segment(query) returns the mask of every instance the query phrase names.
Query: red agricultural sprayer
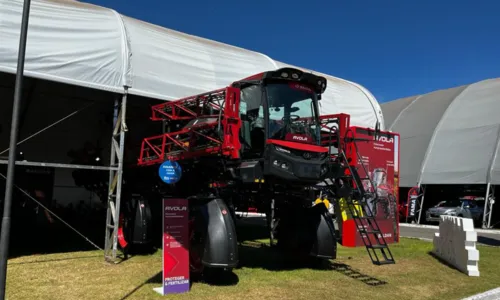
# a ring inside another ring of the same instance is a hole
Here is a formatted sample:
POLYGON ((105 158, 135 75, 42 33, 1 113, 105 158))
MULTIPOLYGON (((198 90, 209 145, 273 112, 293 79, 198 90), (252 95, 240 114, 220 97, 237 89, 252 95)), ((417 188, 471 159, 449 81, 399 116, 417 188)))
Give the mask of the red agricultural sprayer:
POLYGON ((367 168, 357 146, 365 143, 372 150, 385 145, 391 138, 394 144, 394 134, 366 128, 361 135, 358 127, 350 127, 350 117, 346 114, 320 116, 318 104, 327 84, 326 78, 291 68, 283 69, 261 73, 235 82, 226 88, 152 106, 152 120, 162 124, 164 133, 143 139, 136 174, 152 174, 158 178, 158 167, 166 161, 176 162, 182 170, 181 180, 174 184, 152 183, 144 179, 148 176, 137 175, 126 183, 128 193, 140 195, 131 199, 181 197, 189 200, 190 232, 190 259, 192 272, 202 272, 204 268, 235 268, 239 262, 235 225, 235 211, 253 207, 266 214, 271 244, 280 250, 298 255, 332 259, 336 258, 337 242, 347 246, 365 246, 374 264, 395 263, 387 244, 397 241, 397 226, 393 222, 396 218, 395 182, 391 179, 388 185, 387 177, 398 178, 394 167, 388 173, 386 164, 373 167, 374 173, 367 168), (333 203, 339 229, 337 234, 334 220, 325 203, 333 203), (148 187, 147 195, 133 188, 138 186, 148 187))

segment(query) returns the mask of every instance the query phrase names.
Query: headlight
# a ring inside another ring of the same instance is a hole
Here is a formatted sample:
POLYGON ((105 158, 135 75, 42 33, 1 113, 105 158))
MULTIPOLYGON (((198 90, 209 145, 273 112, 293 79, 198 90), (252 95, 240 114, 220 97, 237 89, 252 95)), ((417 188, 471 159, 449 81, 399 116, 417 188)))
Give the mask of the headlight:
POLYGON ((321 175, 323 175, 327 173, 328 169, 325 165, 321 167, 321 175))
POLYGON ((287 162, 282 162, 278 160, 274 160, 273 163, 274 166, 278 168, 285 169, 283 170, 288 170, 290 166, 287 162))

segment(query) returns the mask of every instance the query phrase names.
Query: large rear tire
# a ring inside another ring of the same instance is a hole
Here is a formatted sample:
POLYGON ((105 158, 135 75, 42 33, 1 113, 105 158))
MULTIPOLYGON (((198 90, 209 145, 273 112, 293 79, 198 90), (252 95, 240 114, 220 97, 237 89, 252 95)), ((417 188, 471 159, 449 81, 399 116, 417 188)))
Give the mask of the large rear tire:
POLYGON ((203 253, 204 253, 207 235, 206 228, 203 223, 204 223, 200 211, 200 207, 197 207, 193 205, 194 206, 190 205, 189 230, 190 235, 189 248, 190 268, 190 272, 192 276, 197 277, 201 276, 205 268, 202 262, 203 253))
POLYGON ((286 255, 296 258, 300 257, 307 260, 312 257, 323 259, 332 259, 336 258, 336 246, 337 240, 333 221, 325 206, 321 203, 309 208, 290 208, 280 215, 280 222, 277 227, 277 232, 276 236, 278 241, 277 246, 279 250, 286 255))

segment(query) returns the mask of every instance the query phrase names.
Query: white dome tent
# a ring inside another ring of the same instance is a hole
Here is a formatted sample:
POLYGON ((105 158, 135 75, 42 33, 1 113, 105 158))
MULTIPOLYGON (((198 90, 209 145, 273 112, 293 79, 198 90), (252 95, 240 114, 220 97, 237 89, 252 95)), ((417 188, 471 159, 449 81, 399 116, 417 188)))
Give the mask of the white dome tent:
MULTIPOLYGON (((500 185, 500 79, 496 78, 432 93, 400 99, 382 104, 387 129, 401 133, 400 187, 411 187, 417 185, 486 185, 486 201, 492 197, 494 187, 500 185)), ((483 216, 485 225, 489 228, 491 220, 490 207, 487 202, 483 216)))

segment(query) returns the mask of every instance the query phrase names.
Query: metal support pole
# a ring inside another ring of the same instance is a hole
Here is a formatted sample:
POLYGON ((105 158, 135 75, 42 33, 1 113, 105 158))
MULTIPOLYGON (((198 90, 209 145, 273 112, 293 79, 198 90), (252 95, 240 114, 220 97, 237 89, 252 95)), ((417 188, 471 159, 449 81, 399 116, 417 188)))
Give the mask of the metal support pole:
POLYGON ((123 164, 124 152, 125 132, 127 131, 126 122, 126 115, 127 93, 122 96, 121 104, 119 105, 117 100, 115 101, 114 120, 114 127, 111 146, 111 154, 110 165, 113 166, 118 165, 117 171, 111 169, 109 179, 108 205, 107 212, 105 246, 105 260, 111 262, 116 262, 117 254, 118 229, 119 225, 121 194, 123 175, 123 164), (120 108, 118 113, 118 107, 120 108))
POLYGON ((482 224, 482 228, 489 228, 488 220, 488 216, 491 212, 490 207, 489 209, 490 191, 491 185, 492 184, 488 183, 487 184, 485 199, 485 203, 484 207, 482 224))
POLYGON ((488 222, 487 224, 488 228, 491 228, 491 220, 492 216, 493 206, 495 202, 495 186, 491 186, 491 198, 489 200, 490 206, 489 210, 490 209, 488 217, 488 222))
MULTIPOLYGON (((115 217, 114 216, 114 203, 112 198, 113 194, 112 184, 115 176, 115 170, 110 170, 109 174, 108 187, 107 212, 105 234, 105 249, 104 253, 105 257, 105 260, 112 259, 112 254, 110 253, 112 250, 112 237, 114 226, 115 217)), ((113 129, 111 141, 110 166, 116 166, 116 153, 114 145, 115 133, 116 129, 118 125, 119 99, 115 97, 114 106, 113 125, 113 129)))
POLYGON ((25 58, 29 18, 31 0, 24 0, 19 46, 16 79, 12 113, 10 140, 9 160, 7 173, 3 215, 0 240, 0 300, 5 300, 7 265, 10 236, 10 231, 11 207, 14 184, 15 166, 16 151, 17 149, 18 127, 20 110, 19 107, 21 102, 24 71, 25 58))
POLYGON ((420 224, 422 211, 423 209, 424 202, 425 196, 425 189, 422 185, 421 187, 423 191, 422 194, 422 198, 419 204, 419 214, 417 222, 417 224, 420 224))

